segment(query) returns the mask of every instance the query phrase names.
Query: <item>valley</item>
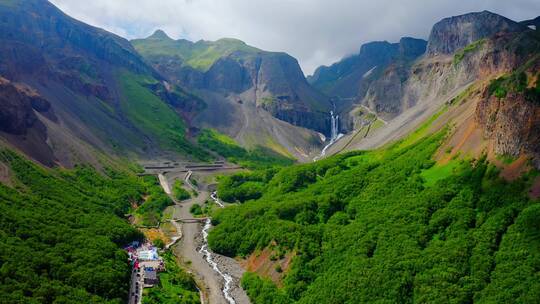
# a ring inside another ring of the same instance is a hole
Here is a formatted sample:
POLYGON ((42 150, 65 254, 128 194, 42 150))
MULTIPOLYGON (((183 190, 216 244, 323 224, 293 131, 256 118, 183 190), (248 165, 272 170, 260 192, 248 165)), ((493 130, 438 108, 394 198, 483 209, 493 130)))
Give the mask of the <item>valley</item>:
POLYGON ((206 236, 211 226, 210 218, 193 217, 190 211, 194 205, 204 205, 212 202, 220 208, 224 207, 214 193, 210 194, 209 185, 199 183, 195 187, 191 182, 192 174, 203 172, 207 176, 239 169, 229 169, 225 166, 205 167, 199 164, 184 165, 193 169, 185 172, 172 169, 159 175, 160 183, 163 189, 175 201, 173 208, 171 221, 178 223, 176 235, 179 239, 178 244, 172 246, 172 250, 184 266, 192 272, 199 286, 203 303, 221 303, 225 304, 244 303, 251 303, 239 283, 244 271, 239 265, 236 260, 221 256, 209 251, 206 236), (172 197, 171 186, 176 178, 181 178, 184 182, 185 187, 197 193, 195 197, 180 202, 172 197))
MULTIPOLYGON (((154 21, 163 15, 158 5, 146 6, 144 17, 127 13, 113 23, 115 34, 71 17, 58 7, 70 7, 60 0, 0 0, 0 304, 119 303, 141 304, 537 303, 540 298, 540 17, 513 19, 484 9, 452 16, 441 10, 428 24, 421 16, 396 16, 390 23, 418 22, 411 34, 419 37, 397 36, 395 32, 374 38, 394 37, 393 42, 365 40, 363 35, 386 32, 389 19, 336 35, 322 50, 308 50, 317 62, 354 41, 350 54, 328 65, 310 68, 312 75, 305 75, 305 49, 297 58, 268 43, 268 50, 255 46, 259 39, 216 38, 215 40, 189 40, 192 28, 180 26, 197 19, 197 26, 217 26, 225 20, 198 20, 196 15, 192 20, 154 21), (122 22, 135 17, 137 26, 122 22)), ((277 41, 285 34, 277 17, 265 26, 276 30, 267 39, 277 41)), ((337 31, 342 18, 329 11, 326 29, 337 31)), ((189 10, 202 5, 191 1, 169 4, 189 10)), ((295 37, 286 41, 292 45, 308 43, 313 37, 295 37)), ((222 27, 219 32, 244 33, 245 27, 222 27)), ((302 15, 323 7, 316 1, 302 15)), ((367 13, 354 11, 355 20, 367 13)), ((106 11, 101 18, 115 18, 106 11)))

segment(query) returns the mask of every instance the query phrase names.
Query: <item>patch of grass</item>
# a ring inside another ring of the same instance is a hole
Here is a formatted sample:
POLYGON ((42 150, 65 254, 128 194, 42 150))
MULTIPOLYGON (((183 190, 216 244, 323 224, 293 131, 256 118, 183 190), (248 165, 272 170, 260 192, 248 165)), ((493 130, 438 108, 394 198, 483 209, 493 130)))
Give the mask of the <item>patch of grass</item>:
POLYGON ((468 87, 455 97, 448 102, 448 104, 453 105, 458 105, 464 103, 467 99, 465 98, 469 97, 472 92, 478 87, 474 83, 468 86, 468 87))
POLYGON ((377 130, 378 129, 384 126, 384 122, 379 119, 377 119, 371 126, 371 131, 377 130))
POLYGON ((173 201, 164 193, 161 187, 157 178, 153 176, 145 176, 143 178, 145 189, 146 199, 143 204, 136 209, 135 212, 136 217, 140 219, 141 224, 145 226, 154 226, 158 225, 163 215, 164 210, 169 206, 173 205, 173 201))
POLYGON ((174 208, 172 206, 167 208, 163 211, 163 215, 162 218, 164 221, 171 220, 173 217, 174 212, 174 208))
POLYGON ((455 53, 453 61, 454 65, 458 65, 464 58, 467 54, 477 51, 486 41, 486 39, 480 39, 466 46, 460 50, 455 53))
POLYGON ((264 97, 260 99, 259 98, 259 103, 264 106, 269 106, 273 105, 276 101, 276 99, 272 96, 268 97, 264 97))
POLYGON ((409 135, 405 138, 397 143, 395 147, 399 149, 405 148, 417 142, 424 137, 428 135, 428 132, 433 123, 443 114, 447 111, 449 107, 448 105, 444 105, 441 109, 426 121, 422 125, 409 135))
POLYGON ((529 80, 525 68, 529 65, 527 64, 521 67, 511 74, 502 76, 491 81, 488 87, 488 92, 489 94, 498 98, 505 98, 508 93, 522 93, 528 101, 535 103, 540 103, 540 79, 538 74, 536 75, 537 79, 533 85, 529 87, 529 80))
POLYGON ((190 213, 195 216, 198 216, 203 214, 203 210, 200 204, 195 204, 190 207, 190 213))
POLYGON ((458 160, 452 160, 445 165, 441 165, 435 164, 430 168, 423 171, 420 175, 425 181, 425 186, 431 186, 435 185, 438 181, 442 180, 450 176, 455 173, 455 172, 462 162, 458 160))
POLYGON ((508 165, 513 163, 517 158, 511 155, 506 155, 507 154, 503 155, 497 155, 497 159, 499 160, 504 164, 508 165))
POLYGON ((360 164, 367 164, 371 162, 374 162, 378 160, 378 157, 376 157, 376 153, 368 152, 362 152, 358 155, 352 156, 345 159, 345 164, 350 167, 352 166, 356 166, 360 164))
POLYGON ((189 192, 183 188, 184 183, 180 180, 176 180, 173 187, 173 194, 176 199, 182 201, 182 200, 186 200, 191 198, 191 196, 189 192))

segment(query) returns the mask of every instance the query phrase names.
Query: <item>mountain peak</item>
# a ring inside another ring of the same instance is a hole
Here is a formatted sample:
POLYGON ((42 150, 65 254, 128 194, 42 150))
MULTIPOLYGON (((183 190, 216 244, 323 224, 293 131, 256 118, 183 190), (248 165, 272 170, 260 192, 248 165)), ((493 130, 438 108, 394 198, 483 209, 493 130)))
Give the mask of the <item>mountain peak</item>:
POLYGON ((490 37, 500 32, 518 32, 526 29, 526 27, 512 20, 486 10, 479 12, 473 12, 462 15, 445 18, 435 24, 432 29, 429 39, 427 51, 428 55, 447 54, 451 54, 457 50, 466 46, 473 42, 481 39, 490 37))
POLYGON ((167 34, 167 33, 160 29, 157 29, 152 35, 147 38, 150 39, 166 39, 173 40, 167 34))

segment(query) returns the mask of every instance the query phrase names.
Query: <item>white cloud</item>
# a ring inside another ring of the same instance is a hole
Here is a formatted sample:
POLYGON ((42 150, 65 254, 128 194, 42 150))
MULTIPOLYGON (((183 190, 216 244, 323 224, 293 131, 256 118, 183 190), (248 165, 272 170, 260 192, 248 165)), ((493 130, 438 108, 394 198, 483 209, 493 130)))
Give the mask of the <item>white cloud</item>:
POLYGON ((262 49, 274 51, 285 51, 298 59, 305 73, 310 74, 319 65, 332 63, 345 55, 357 52, 362 43, 375 40, 397 41, 401 36, 412 36, 426 39, 433 24, 444 17, 474 11, 489 10, 516 20, 534 18, 540 11, 540 0, 514 0, 510 1, 488 0, 380 0, 373 1, 361 0, 159 0, 96 0, 90 1, 68 0, 50 0, 57 6, 73 17, 128 38, 145 37, 158 28, 164 29, 171 36, 177 38, 214 40, 224 37, 237 38, 262 49))

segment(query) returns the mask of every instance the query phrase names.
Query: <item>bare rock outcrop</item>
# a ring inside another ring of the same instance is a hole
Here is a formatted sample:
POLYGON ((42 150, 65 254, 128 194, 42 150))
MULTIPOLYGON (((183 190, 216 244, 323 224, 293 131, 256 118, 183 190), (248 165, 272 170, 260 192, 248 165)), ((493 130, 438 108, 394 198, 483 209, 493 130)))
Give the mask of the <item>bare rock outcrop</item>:
POLYGON ((525 30, 525 26, 502 16, 486 11, 482 11, 446 18, 440 21, 433 26, 429 39, 427 49, 427 54, 431 56, 436 55, 452 54, 459 49, 464 47, 480 39, 490 37, 501 32, 517 32, 525 30))
POLYGON ((38 125, 44 132, 44 126, 42 126, 37 117, 35 111, 44 113, 49 111, 51 107, 50 103, 42 97, 28 88, 19 86, 0 76, 0 103, 3 107, 0 107, 0 131, 16 135, 23 135, 27 133, 28 129, 38 125))
POLYGON ((482 128, 485 137, 493 140, 495 152, 500 155, 510 155, 516 157, 522 153, 526 153, 534 156, 538 167, 540 163, 540 105, 526 100, 523 94, 513 93, 508 94, 505 98, 499 98, 495 96, 487 96, 487 91, 484 97, 477 107, 475 115, 476 120, 482 128))

